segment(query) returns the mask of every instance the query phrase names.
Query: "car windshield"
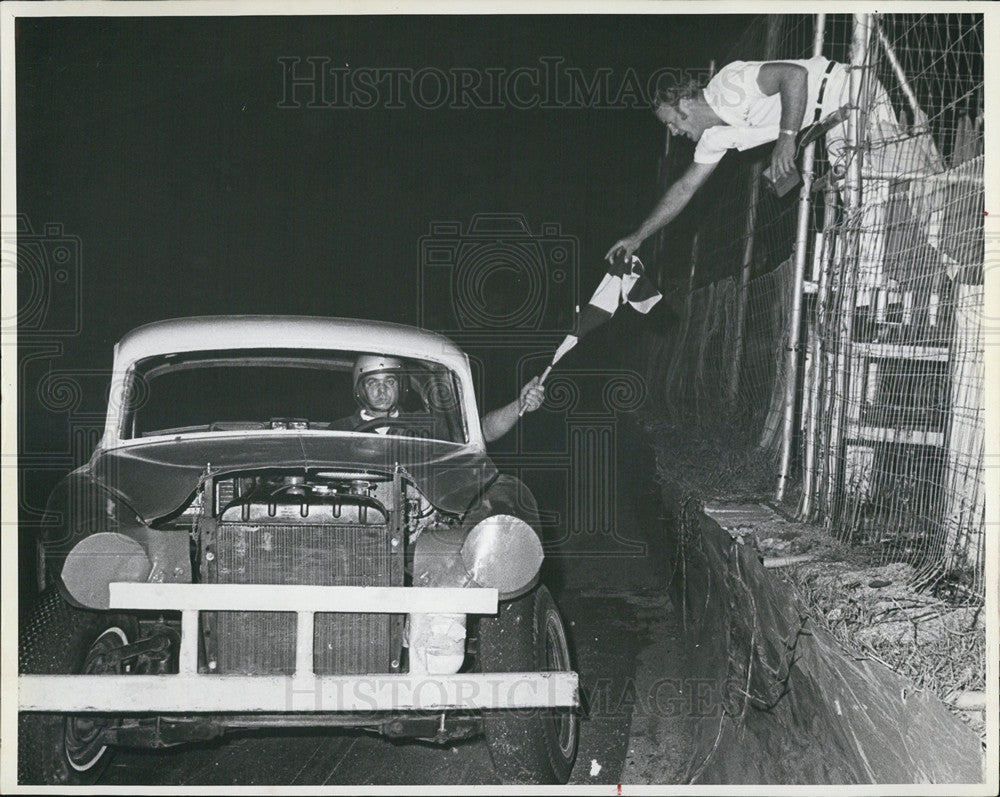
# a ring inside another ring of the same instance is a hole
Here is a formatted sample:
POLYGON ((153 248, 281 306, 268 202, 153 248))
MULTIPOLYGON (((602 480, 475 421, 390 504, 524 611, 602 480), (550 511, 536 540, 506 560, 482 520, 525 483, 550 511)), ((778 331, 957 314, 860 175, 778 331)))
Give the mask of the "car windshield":
POLYGON ((357 431, 370 434, 394 434, 432 438, 458 443, 467 442, 467 430, 463 415, 459 378, 445 366, 424 360, 394 356, 395 375, 400 396, 388 425, 364 424, 368 416, 361 416, 353 379, 354 364, 364 352, 320 350, 253 350, 202 351, 161 355, 138 361, 129 377, 128 401, 121 430, 123 439, 187 433, 282 430, 357 431))

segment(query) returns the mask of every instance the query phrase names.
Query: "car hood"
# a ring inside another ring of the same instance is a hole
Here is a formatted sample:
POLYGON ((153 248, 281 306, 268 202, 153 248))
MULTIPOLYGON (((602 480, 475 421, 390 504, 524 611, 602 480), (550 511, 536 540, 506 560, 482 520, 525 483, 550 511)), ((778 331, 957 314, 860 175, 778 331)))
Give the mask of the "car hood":
POLYGON ((473 446, 396 436, 277 433, 251 436, 185 438, 137 443, 113 449, 97 451, 85 469, 88 476, 121 498, 147 523, 169 515, 183 508, 207 470, 214 476, 235 471, 283 467, 391 473, 397 463, 436 509, 463 514, 498 475, 495 466, 486 454, 473 446))

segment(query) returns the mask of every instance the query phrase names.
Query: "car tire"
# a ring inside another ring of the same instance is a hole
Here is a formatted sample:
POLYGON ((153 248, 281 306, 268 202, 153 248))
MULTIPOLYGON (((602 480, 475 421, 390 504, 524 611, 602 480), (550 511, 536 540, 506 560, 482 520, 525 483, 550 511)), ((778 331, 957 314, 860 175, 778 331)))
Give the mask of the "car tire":
MULTIPOLYGON (((70 606, 54 587, 46 591, 21 628, 19 652, 19 671, 23 674, 63 674, 108 672, 97 657, 100 652, 127 644, 136 639, 136 624, 133 618, 80 609, 70 606)), ((113 749, 100 743, 97 736, 103 724, 112 721, 100 717, 70 716, 55 714, 21 713, 19 717, 18 750, 18 782, 27 785, 89 785, 95 783, 110 763, 113 749)), ((127 672, 127 667, 120 665, 114 672, 127 672)))
MULTIPOLYGON (((488 750, 496 770, 505 784, 563 784, 567 782, 575 760, 578 734, 578 717, 574 709, 525 709, 484 712, 483 721, 488 750)), ((478 658, 481 672, 519 672, 571 670, 570 659, 565 630, 556 605, 547 588, 540 586, 522 597, 501 603, 496 617, 482 616, 478 625, 478 658)))

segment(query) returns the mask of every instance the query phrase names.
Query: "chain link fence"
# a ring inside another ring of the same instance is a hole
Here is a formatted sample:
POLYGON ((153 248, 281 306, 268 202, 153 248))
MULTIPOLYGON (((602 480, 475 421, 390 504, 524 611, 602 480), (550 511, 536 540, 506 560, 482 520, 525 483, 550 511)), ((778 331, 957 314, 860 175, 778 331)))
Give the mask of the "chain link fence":
MULTIPOLYGON (((651 391, 675 423, 721 428, 777 481, 780 472, 799 499, 799 516, 822 522, 840 538, 866 548, 878 563, 907 562, 923 586, 946 583, 969 597, 981 598, 984 590, 983 383, 984 378, 983 291, 983 18, 971 14, 785 15, 757 18, 725 61, 809 58, 820 25, 825 57, 847 64, 857 91, 851 121, 858 133, 834 167, 819 141, 804 241, 802 329, 793 330, 798 191, 779 198, 759 178, 771 148, 728 154, 684 216, 659 236, 654 255, 663 288, 673 293, 678 320, 668 339, 656 348, 648 365, 651 391), (790 436, 783 427, 789 395, 794 395, 794 420, 790 436), (790 466, 782 473, 781 445, 790 448, 790 466)), ((672 144, 660 171, 668 183, 690 163, 691 149, 672 144)))

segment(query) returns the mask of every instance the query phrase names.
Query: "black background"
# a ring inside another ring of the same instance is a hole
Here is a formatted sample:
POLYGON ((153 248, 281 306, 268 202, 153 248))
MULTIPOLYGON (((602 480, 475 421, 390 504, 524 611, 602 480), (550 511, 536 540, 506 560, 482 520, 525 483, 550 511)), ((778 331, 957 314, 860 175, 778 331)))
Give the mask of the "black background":
MULTIPOLYGON (((520 213, 536 235, 548 224, 575 243, 576 295, 559 295, 561 323, 590 294, 604 272, 603 254, 614 240, 635 227, 657 196, 656 168, 665 133, 644 103, 629 107, 501 108, 330 108, 279 108, 286 89, 282 58, 323 58, 337 68, 542 69, 542 58, 558 58, 587 75, 609 68, 612 90, 631 68, 642 82, 661 66, 703 70, 722 57, 751 18, 701 14, 688 16, 20 18, 16 25, 17 209, 26 230, 19 253, 19 436, 21 537, 26 540, 56 479, 88 458, 106 401, 113 344, 130 329, 156 319, 193 315, 259 313, 352 316, 432 325, 436 307, 420 307, 420 240, 436 221, 457 222, 464 228, 479 213, 520 213), (70 273, 53 277, 52 253, 63 237, 71 243, 70 273), (26 260, 38 256, 42 269, 29 274, 26 260)), ((484 346, 467 345, 481 379, 483 409, 511 400, 526 370, 516 368, 519 356, 552 352, 549 343, 505 341, 502 331, 484 346)), ((615 366, 638 319, 616 319, 570 354, 575 364, 615 366)), ((488 288, 499 296, 518 288, 498 283, 488 288)), ((665 324, 660 310, 641 322, 665 324)))

